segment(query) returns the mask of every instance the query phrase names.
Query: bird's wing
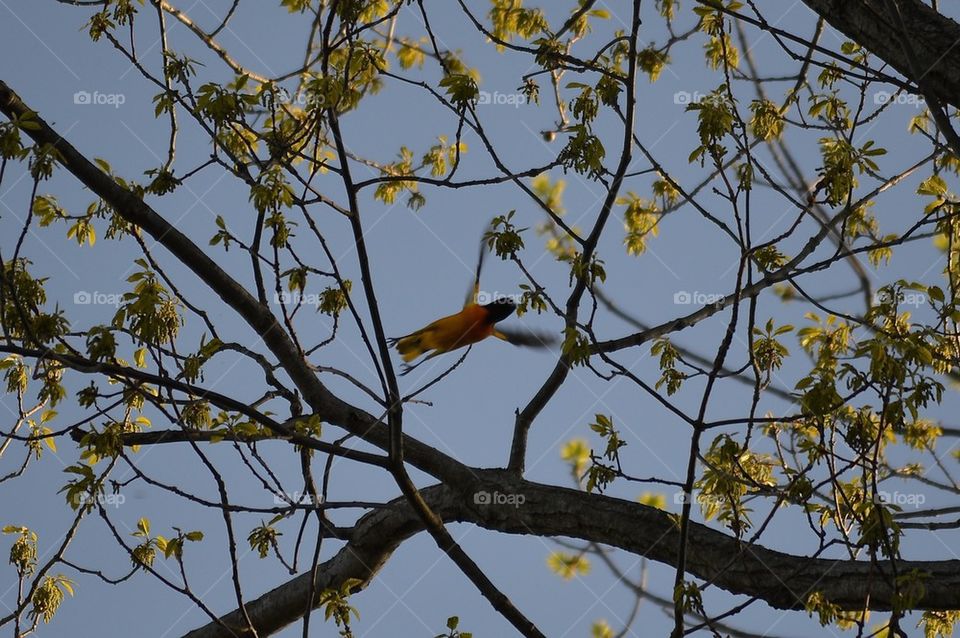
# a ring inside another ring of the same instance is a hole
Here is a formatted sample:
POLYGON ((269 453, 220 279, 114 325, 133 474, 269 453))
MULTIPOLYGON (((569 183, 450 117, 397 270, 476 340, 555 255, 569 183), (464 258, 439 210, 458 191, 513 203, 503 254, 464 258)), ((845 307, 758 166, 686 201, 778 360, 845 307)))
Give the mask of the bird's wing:
POLYGON ((472 287, 468 291, 466 299, 464 304, 464 308, 470 305, 477 303, 480 289, 480 279, 484 258, 484 243, 481 241, 479 254, 476 268, 474 281, 472 287))
POLYGON ((556 345, 559 341, 555 335, 547 333, 533 331, 512 329, 508 328, 497 328, 494 332, 494 336, 514 345, 518 346, 540 348, 548 348, 556 345))

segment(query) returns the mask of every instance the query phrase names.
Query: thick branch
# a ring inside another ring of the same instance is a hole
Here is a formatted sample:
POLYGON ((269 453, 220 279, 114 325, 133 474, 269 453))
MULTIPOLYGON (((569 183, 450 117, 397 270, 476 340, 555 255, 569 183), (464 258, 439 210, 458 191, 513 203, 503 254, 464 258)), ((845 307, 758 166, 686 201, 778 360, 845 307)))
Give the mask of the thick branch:
MULTIPOLYGON (((673 566, 679 535, 672 515, 662 510, 627 501, 565 488, 532 483, 501 470, 481 472, 473 493, 463 493, 443 484, 420 491, 435 513, 446 522, 471 522, 487 529, 514 534, 569 537, 616 547, 673 566), (474 494, 481 492, 522 497, 521 505, 475 505, 474 494)), ((861 611, 866 607, 876 611, 891 610, 895 594, 889 585, 890 563, 817 558, 788 554, 758 546, 749 546, 722 532, 691 521, 686 566, 688 573, 733 593, 758 597, 777 609, 803 609, 807 597, 816 590, 844 610, 861 611)), ((351 577, 361 579, 357 592, 373 578, 400 543, 423 529, 421 520, 404 499, 397 499, 385 508, 366 515, 356 524, 354 540, 319 568, 315 592, 338 586, 351 577)), ((246 605, 260 635, 272 634, 301 616, 309 587, 309 577, 301 575, 246 605)), ((924 579, 926 593, 916 609, 960 609, 960 560, 943 561, 897 561, 898 573, 907 573, 915 569, 929 577, 924 579)), ((227 638, 224 628, 213 623, 189 633, 186 638, 227 638)), ((242 627, 237 611, 222 617, 227 626, 242 627)))
POLYGON ((960 45, 960 24, 936 11, 919 0, 891 0, 900 9, 905 29, 913 41, 922 44, 914 49, 917 73, 901 43, 903 32, 897 22, 889 19, 885 0, 802 0, 805 4, 821 16, 834 27, 889 64, 911 81, 922 84, 942 102, 960 108, 960 45))

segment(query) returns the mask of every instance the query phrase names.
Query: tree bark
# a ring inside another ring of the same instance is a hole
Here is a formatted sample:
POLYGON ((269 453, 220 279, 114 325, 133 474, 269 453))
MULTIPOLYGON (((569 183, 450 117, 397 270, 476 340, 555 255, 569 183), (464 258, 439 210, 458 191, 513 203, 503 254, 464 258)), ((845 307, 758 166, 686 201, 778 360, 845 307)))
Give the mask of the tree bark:
MULTIPOLYGON (((440 484, 420 491, 432 510, 446 522, 468 522, 490 530, 513 534, 567 537, 604 544, 671 565, 675 563, 679 534, 672 516, 663 510, 620 499, 522 480, 505 471, 477 470, 479 479, 470 492, 440 484), (475 493, 512 495, 519 505, 479 505, 474 502, 475 493)), ((874 611, 889 611, 895 595, 888 581, 892 572, 889 561, 869 562, 799 556, 743 543, 722 532, 690 522, 687 572, 732 593, 760 598, 776 609, 803 609, 809 593, 819 592, 846 611, 862 611, 866 603, 874 611)), ((361 579, 357 592, 369 583, 400 543, 423 529, 419 518, 403 497, 359 519, 352 538, 334 557, 319 566, 315 592, 338 587, 349 578, 361 579)), ((309 574, 302 574, 245 605, 260 635, 270 635, 302 617, 309 590, 309 574)), ((924 580, 926 595, 916 609, 960 609, 960 560, 942 561, 896 561, 899 575, 915 570, 930 576, 924 580)), ((213 622, 189 633, 183 638, 234 638, 228 629, 213 622)), ((221 617, 224 624, 239 633, 244 624, 238 610, 221 617)))
POLYGON ((960 24, 936 11, 919 0, 802 0, 805 4, 834 27, 893 67, 911 82, 917 83, 943 103, 960 109, 960 24), (899 10, 903 23, 903 28, 891 12, 894 8, 899 10), (915 45, 908 52, 904 46, 904 36, 915 45))

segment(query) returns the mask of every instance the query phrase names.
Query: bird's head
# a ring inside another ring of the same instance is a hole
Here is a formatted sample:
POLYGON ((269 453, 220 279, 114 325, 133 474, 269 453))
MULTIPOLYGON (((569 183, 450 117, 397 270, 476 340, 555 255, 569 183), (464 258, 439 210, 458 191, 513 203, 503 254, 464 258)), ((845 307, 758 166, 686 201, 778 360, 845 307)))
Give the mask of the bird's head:
POLYGON ((496 323, 508 317, 514 312, 516 305, 514 301, 506 297, 502 297, 481 306, 489 312, 489 323, 496 323))

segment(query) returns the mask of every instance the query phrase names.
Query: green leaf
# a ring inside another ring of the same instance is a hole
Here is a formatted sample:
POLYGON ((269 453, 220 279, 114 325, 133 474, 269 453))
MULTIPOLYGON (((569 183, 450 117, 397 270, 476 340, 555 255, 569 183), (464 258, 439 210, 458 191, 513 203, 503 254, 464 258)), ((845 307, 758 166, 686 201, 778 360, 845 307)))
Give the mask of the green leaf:
POLYGON ((947 185, 943 178, 938 175, 933 175, 921 183, 917 190, 917 194, 942 197, 947 193, 948 189, 947 185))
POLYGON ((470 75, 462 73, 454 73, 446 76, 440 80, 439 85, 445 89, 452 102, 459 107, 463 108, 476 101, 479 95, 479 89, 475 81, 470 75))

